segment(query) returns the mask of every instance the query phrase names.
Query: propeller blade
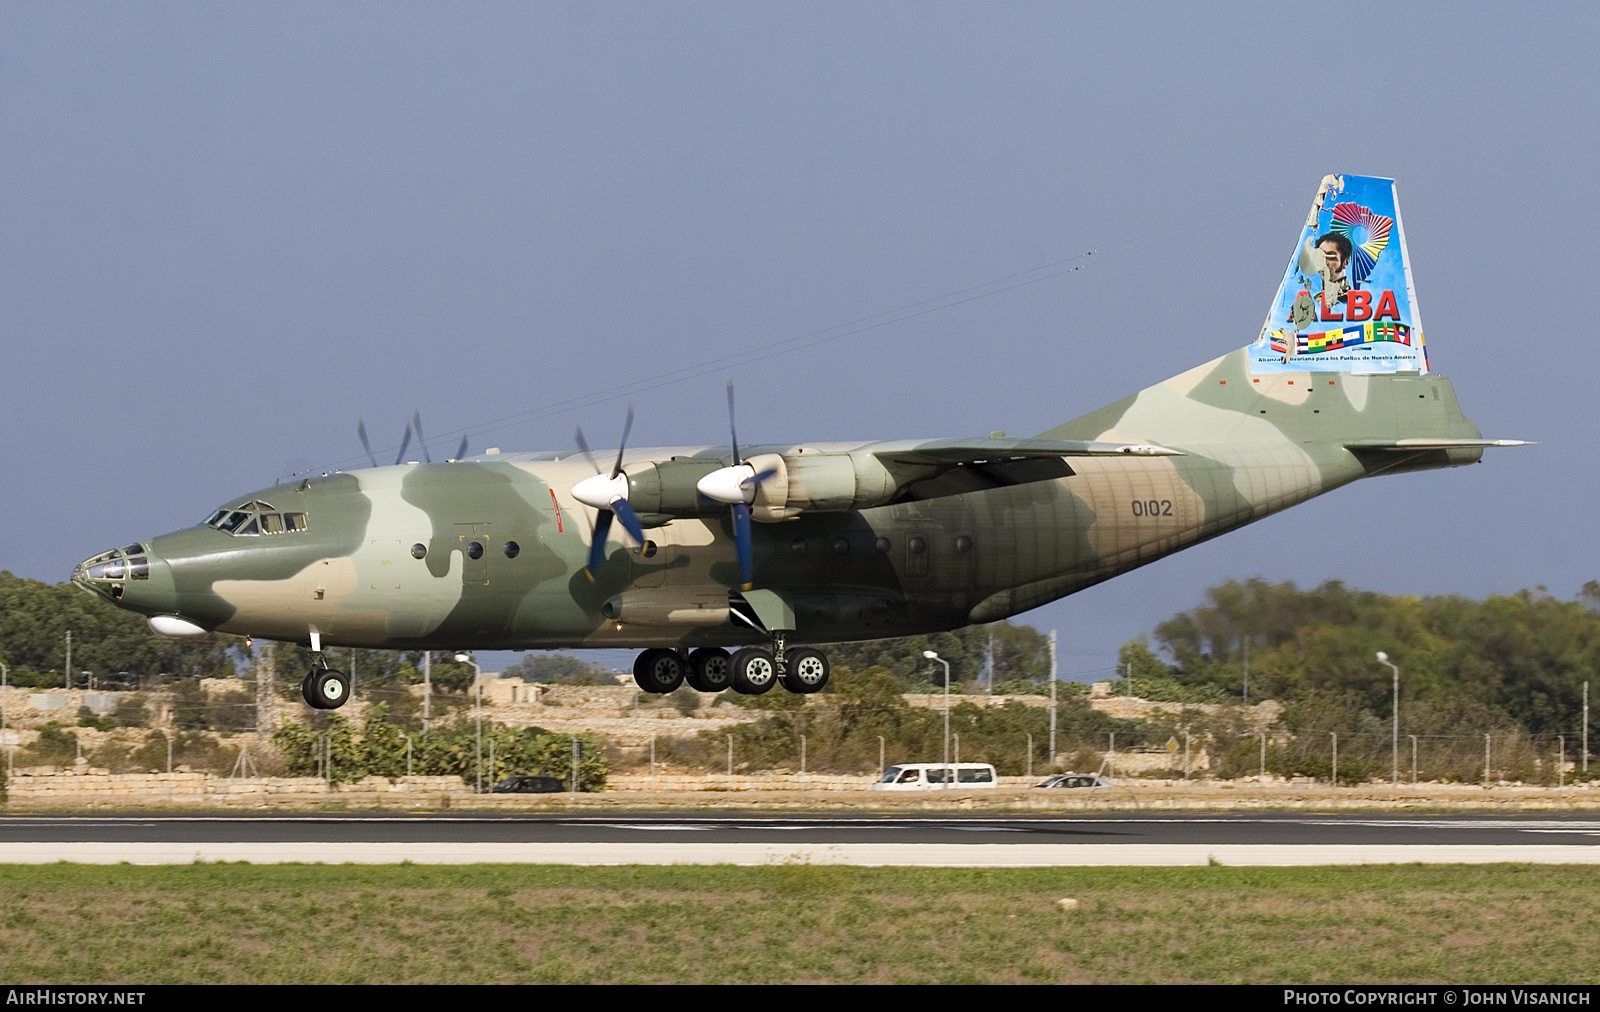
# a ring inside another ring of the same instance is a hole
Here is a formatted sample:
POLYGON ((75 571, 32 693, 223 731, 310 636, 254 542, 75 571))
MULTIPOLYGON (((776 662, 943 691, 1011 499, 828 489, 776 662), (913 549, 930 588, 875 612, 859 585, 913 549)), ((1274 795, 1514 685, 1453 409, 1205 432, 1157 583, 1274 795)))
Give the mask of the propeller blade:
POLYGON ((626 531, 632 536, 637 544, 643 545, 646 539, 641 523, 637 515, 625 498, 618 498, 611 503, 611 508, 614 512, 626 531))
POLYGON ((624 429, 619 447, 617 459, 611 473, 613 480, 621 472, 624 453, 627 441, 635 415, 634 408, 630 406, 626 420, 624 429))
POLYGON ((401 446, 395 462, 398 465, 404 462, 405 455, 408 448, 412 437, 412 428, 408 425, 406 428, 401 446))
POLYGON ((739 565, 742 590, 750 590, 753 586, 753 550, 750 507, 743 503, 737 503, 732 506, 734 531, 739 565))
POLYGON ((469 445, 470 434, 464 434, 454 459, 461 460, 466 458, 469 445))
POLYGON ((416 435, 419 445, 423 451, 424 461, 431 464, 431 458, 428 453, 420 419, 420 410, 414 411, 414 415, 411 425, 416 435))
POLYGON ((580 426, 575 429, 574 439, 576 443, 583 454, 597 474, 601 473, 601 469, 597 463, 583 434, 580 426))
POLYGON ((758 472, 756 472, 749 478, 745 480, 753 487, 758 487, 777 473, 777 468, 771 468, 758 472))
POLYGON ((369 438, 364 426, 364 419, 358 422, 358 434, 360 441, 368 456, 372 467, 378 467, 374 453, 370 444, 369 438))
POLYGON ((611 511, 601 509, 598 513, 593 533, 586 572, 592 582, 605 557, 606 551, 605 547, 613 515, 611 511))
POLYGON ((729 414, 730 433, 733 457, 733 466, 739 466, 742 462, 738 448, 735 424, 734 391, 734 381, 730 378, 727 383, 727 394, 729 414))

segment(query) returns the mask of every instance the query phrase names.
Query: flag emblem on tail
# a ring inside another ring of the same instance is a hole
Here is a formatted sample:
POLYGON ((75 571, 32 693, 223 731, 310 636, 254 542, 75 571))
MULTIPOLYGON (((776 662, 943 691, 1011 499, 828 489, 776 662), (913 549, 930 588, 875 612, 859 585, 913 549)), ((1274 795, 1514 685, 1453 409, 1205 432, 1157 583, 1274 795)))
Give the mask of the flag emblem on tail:
POLYGON ((1257 342, 1249 348, 1250 371, 1260 374, 1307 371, 1361 373, 1428 372, 1428 365, 1393 179, 1338 174, 1323 178, 1257 342))

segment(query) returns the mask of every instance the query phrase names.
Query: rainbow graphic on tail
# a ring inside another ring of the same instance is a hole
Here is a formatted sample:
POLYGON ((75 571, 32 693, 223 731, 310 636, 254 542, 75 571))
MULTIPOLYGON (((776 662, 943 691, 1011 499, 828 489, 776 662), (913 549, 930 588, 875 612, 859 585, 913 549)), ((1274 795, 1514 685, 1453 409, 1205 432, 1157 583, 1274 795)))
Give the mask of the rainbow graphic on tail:
POLYGON ((1313 372, 1381 373, 1428 372, 1428 364, 1393 179, 1339 174, 1323 178, 1257 342, 1250 347, 1250 368, 1254 373, 1313 372))

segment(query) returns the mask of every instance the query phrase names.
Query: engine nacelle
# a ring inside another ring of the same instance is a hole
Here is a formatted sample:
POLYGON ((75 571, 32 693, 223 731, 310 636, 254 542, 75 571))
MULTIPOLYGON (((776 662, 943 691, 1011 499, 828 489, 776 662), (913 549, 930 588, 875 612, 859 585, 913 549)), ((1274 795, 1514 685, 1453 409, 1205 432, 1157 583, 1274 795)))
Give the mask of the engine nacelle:
POLYGON ((780 522, 807 512, 841 512, 883 505, 890 501, 899 485, 892 474, 870 453, 821 452, 799 448, 786 454, 759 454, 739 465, 722 468, 706 476, 697 486, 702 494, 723 503, 749 503, 752 519, 762 522, 780 522))

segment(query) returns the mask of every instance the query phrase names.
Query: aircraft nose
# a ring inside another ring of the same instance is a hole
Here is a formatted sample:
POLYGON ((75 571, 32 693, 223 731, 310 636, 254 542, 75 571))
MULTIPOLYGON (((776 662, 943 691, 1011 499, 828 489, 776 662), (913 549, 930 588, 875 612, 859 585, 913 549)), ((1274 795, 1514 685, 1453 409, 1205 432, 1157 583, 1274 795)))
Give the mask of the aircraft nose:
POLYGON ((149 551, 145 543, 139 542, 104 552, 83 561, 75 569, 72 576, 73 583, 113 603, 121 603, 130 586, 149 581, 152 563, 160 563, 149 551))

